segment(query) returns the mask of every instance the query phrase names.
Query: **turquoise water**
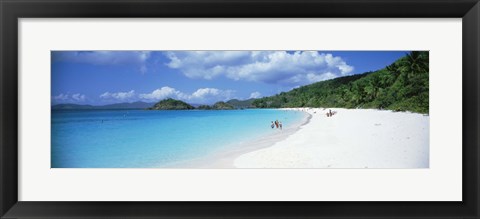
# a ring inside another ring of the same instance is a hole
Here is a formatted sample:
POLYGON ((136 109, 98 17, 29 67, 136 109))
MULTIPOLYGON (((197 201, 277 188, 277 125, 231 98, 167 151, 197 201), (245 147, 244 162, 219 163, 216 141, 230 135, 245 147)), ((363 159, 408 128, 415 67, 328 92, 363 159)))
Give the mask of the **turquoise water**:
POLYGON ((51 130, 51 168, 146 168, 167 166, 205 156, 232 144, 247 141, 275 131, 270 128, 271 121, 281 120, 285 129, 301 121, 305 114, 300 112, 268 109, 253 109, 251 110, 216 110, 168 111, 127 110, 74 110, 52 111, 51 130))

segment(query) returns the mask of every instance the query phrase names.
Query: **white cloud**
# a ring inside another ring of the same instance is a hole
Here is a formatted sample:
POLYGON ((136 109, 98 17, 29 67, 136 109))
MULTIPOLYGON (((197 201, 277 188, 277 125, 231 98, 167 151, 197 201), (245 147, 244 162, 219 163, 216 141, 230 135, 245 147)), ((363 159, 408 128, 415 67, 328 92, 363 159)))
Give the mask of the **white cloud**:
POLYGON ((85 101, 85 97, 86 99, 85 95, 77 93, 78 94, 73 94, 72 97, 73 100, 79 102, 85 101))
POLYGON ((191 94, 191 95, 187 96, 187 99, 191 102, 201 103, 212 102, 223 101, 231 99, 235 91, 231 90, 222 90, 214 88, 201 88, 196 91, 191 94))
POLYGON ((86 95, 78 93, 70 95, 62 93, 52 97, 53 102, 58 103, 65 103, 80 102, 84 102, 86 99, 86 95))
POLYGON ((256 91, 258 92, 255 92, 251 93, 250 98, 260 98, 262 96, 260 92, 256 91))
POLYGON ((191 103, 201 103, 201 104, 227 100, 232 98, 234 91, 230 90, 222 90, 214 88, 201 88, 197 90, 190 94, 188 94, 167 86, 164 87, 160 88, 153 91, 151 93, 139 94, 139 98, 149 100, 157 100, 155 101, 162 100, 168 98, 178 99, 180 100, 187 101, 191 103))
POLYGON ((181 92, 176 90, 176 89, 166 86, 155 90, 150 93, 143 94, 139 94, 139 97, 143 99, 152 100, 160 100, 168 98, 181 99, 183 99, 186 95, 181 92))
POLYGON ((299 51, 291 53, 283 51, 200 51, 183 52, 167 52, 166 57, 171 61, 166 65, 171 68, 180 70, 186 76, 190 78, 201 78, 209 80, 218 77, 223 76, 235 80, 240 80, 261 82, 293 86, 307 84, 340 76, 345 76, 353 71, 353 66, 348 65, 341 57, 335 57, 331 54, 320 53, 315 51, 299 51))
POLYGON ((64 93, 60 94, 56 96, 53 97, 53 100, 62 101, 68 100, 69 99, 69 95, 67 94, 62 94, 64 93))
POLYGON ((220 94, 221 92, 221 90, 214 88, 201 88, 199 89, 193 93, 192 92, 191 98, 203 98, 207 96, 215 96, 220 94))
POLYGON ((127 100, 133 98, 135 95, 135 91, 133 90, 126 92, 118 92, 114 93, 106 92, 100 95, 99 97, 105 99, 109 99, 124 100, 122 101, 127 100))
POLYGON ((53 61, 66 62, 85 63, 97 65, 136 65, 141 73, 145 73, 148 69, 146 63, 152 53, 148 51, 54 51, 52 54, 53 61))

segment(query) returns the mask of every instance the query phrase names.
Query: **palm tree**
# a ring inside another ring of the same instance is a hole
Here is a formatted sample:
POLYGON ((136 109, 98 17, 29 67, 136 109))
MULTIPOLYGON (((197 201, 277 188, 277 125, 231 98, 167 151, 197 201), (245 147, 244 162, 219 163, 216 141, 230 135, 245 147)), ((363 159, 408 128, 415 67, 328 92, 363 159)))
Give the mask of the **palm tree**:
POLYGON ((428 55, 428 52, 412 51, 412 52, 406 55, 406 61, 405 70, 407 74, 407 78, 410 79, 416 74, 419 73, 423 73, 428 71, 428 60, 426 54, 428 55))
POLYGON ((399 75, 401 75, 403 69, 401 64, 400 66, 397 62, 394 63, 386 67, 387 71, 389 71, 391 75, 395 76, 394 77, 394 81, 395 80, 397 79, 399 75))

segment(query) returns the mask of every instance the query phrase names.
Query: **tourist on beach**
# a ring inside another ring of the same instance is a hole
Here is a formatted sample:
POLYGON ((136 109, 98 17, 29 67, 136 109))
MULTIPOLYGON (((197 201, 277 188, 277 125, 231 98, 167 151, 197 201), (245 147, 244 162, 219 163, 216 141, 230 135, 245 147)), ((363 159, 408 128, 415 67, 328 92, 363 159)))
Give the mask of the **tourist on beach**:
POLYGON ((273 120, 271 123, 271 128, 273 129, 275 126, 273 120))
POLYGON ((278 129, 279 127, 278 120, 276 120, 275 123, 276 128, 278 129))
POLYGON ((330 108, 328 113, 327 111, 327 117, 332 117, 333 115, 332 111, 331 110, 330 108))
POLYGON ((279 122, 279 126, 282 131, 282 124, 283 123, 279 122))

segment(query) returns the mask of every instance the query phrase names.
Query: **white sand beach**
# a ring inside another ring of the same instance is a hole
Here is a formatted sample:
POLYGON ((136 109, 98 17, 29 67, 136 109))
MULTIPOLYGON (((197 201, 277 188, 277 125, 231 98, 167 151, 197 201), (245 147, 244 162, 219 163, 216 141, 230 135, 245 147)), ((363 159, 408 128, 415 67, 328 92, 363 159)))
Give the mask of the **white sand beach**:
POLYGON ((312 116, 308 123, 302 126, 295 132, 278 141, 271 146, 248 152, 237 156, 233 161, 234 167, 239 168, 429 168, 429 116, 415 113, 364 109, 330 109, 337 112, 333 117, 326 117, 327 110, 311 108, 307 109, 297 108, 287 110, 304 110, 312 116))

